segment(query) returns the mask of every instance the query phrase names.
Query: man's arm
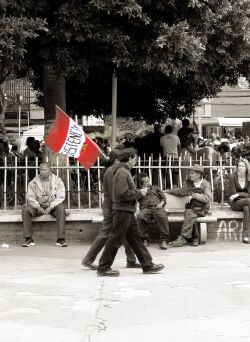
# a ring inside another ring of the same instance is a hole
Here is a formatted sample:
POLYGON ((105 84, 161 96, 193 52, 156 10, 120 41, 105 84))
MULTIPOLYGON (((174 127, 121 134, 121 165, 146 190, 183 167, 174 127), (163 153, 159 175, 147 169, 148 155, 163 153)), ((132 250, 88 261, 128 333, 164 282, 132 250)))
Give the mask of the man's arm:
POLYGON ((182 197, 190 195, 186 181, 182 184, 184 185, 180 188, 176 188, 170 189, 166 191, 167 193, 182 197))
POLYGON ((26 194, 27 200, 27 202, 29 206, 35 209, 38 209, 36 208, 40 207, 40 203, 38 202, 37 197, 35 191, 35 184, 31 182, 28 185, 27 196, 26 194))
MULTIPOLYGON (((120 175, 115 178, 116 183, 112 185, 115 187, 115 190, 118 197, 120 197, 121 200, 128 202, 139 199, 141 196, 142 198, 142 194, 141 190, 131 189, 129 187, 129 174, 128 176, 124 175, 120 175)), ((131 176, 131 181, 133 182, 132 178, 131 176)))
POLYGON ((52 209, 63 202, 65 198, 65 187, 63 181, 59 178, 56 185, 55 194, 55 198, 50 204, 50 208, 52 209))
POLYGON ((197 200, 203 203, 209 203, 212 197, 211 186, 209 182, 207 181, 203 181, 204 189, 204 193, 200 194, 198 193, 194 193, 192 194, 192 198, 197 200))

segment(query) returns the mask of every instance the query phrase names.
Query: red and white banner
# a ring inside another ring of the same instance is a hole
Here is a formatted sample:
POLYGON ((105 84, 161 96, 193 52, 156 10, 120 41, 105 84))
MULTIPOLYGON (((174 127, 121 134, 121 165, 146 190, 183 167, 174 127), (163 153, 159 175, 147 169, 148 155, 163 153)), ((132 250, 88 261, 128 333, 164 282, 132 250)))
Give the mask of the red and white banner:
POLYGON ((89 169, 93 165, 94 165, 97 159, 100 154, 100 149, 98 145, 85 134, 83 130, 62 110, 56 105, 56 116, 54 124, 52 128, 47 136, 45 140, 46 145, 55 153, 60 153, 69 157, 72 157, 77 159, 85 169, 89 169))

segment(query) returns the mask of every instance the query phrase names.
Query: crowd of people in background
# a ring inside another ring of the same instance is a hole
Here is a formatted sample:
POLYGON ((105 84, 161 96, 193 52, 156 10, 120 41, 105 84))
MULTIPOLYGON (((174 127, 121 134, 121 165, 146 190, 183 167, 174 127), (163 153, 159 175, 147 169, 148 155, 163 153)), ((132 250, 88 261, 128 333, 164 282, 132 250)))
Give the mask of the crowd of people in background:
MULTIPOLYGON (((140 157, 147 157, 151 156, 156 160, 160 155, 164 158, 172 157, 175 158, 180 157, 184 160, 195 156, 198 160, 201 156, 206 160, 212 158, 212 161, 217 161, 220 156, 224 157, 232 155, 236 158, 240 156, 245 156, 250 155, 250 138, 241 136, 236 138, 234 134, 229 132, 221 138, 213 132, 209 138, 203 138, 195 128, 191 127, 190 123, 188 119, 182 119, 182 127, 177 130, 169 123, 165 127, 155 123, 153 132, 144 131, 147 133, 136 136, 131 133, 126 133, 118 139, 116 147, 134 148, 140 157)), ((20 162, 24 161, 26 156, 31 163, 35 161, 37 156, 39 163, 42 161, 44 146, 44 142, 41 142, 33 137, 28 137, 26 143, 26 148, 21 153, 17 144, 11 144, 5 139, 0 139, 0 162, 3 163, 4 157, 7 157, 7 164, 14 164, 13 160, 16 156, 20 162)), ((106 138, 98 137, 93 139, 107 157, 111 151, 111 140, 106 138)))

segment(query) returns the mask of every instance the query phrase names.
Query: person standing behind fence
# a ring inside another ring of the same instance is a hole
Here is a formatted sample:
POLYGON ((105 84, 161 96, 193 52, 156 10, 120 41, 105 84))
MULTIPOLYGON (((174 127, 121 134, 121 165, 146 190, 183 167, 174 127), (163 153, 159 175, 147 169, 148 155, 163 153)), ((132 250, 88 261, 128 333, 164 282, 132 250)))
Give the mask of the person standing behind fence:
POLYGON ((163 154, 166 158, 171 157, 178 158, 179 150, 181 145, 179 137, 175 134, 172 133, 173 129, 173 127, 169 125, 165 127, 165 135, 160 138, 160 145, 162 146, 163 150, 163 154))
MULTIPOLYGON (((119 150, 111 150, 109 157, 109 167, 104 171, 103 182, 103 189, 104 199, 102 207, 103 216, 103 220, 101 228, 97 236, 93 242, 87 254, 83 259, 81 264, 86 267, 92 270, 97 270, 97 265, 93 264, 98 254, 104 246, 108 238, 113 226, 112 200, 112 188, 113 172, 115 165, 119 162, 117 158, 120 152, 119 150)), ((123 242, 127 258, 127 268, 134 268, 141 267, 139 263, 136 262, 136 258, 132 249, 129 245, 126 240, 123 242)))
POLYGON ((101 257, 99 261, 98 272, 98 276, 119 276, 119 271, 110 269, 113 263, 119 248, 124 240, 125 237, 132 248, 138 259, 145 274, 157 273, 165 267, 161 264, 155 264, 152 262, 152 258, 148 250, 144 246, 142 233, 139 228, 135 217, 136 205, 137 199, 146 195, 147 189, 143 189, 137 190, 130 171, 135 166, 137 157, 134 149, 128 149, 121 152, 118 157, 120 161, 114 168, 113 175, 113 183, 112 187, 113 191, 113 226, 101 257))
POLYGON ((236 172, 233 173, 230 177, 230 191, 231 189, 230 203, 231 209, 235 211, 243 211, 243 225, 242 242, 249 244, 250 242, 250 165, 247 159, 242 158, 238 161, 237 166, 236 172))
POLYGON ((65 240, 65 218, 66 214, 63 202, 65 198, 65 188, 62 180, 54 174, 50 172, 50 167, 48 163, 41 163, 39 169, 39 175, 29 182, 27 194, 27 205, 23 206, 22 215, 24 230, 24 235, 25 241, 22 247, 29 247, 35 245, 33 237, 32 222, 33 217, 50 214, 56 218, 57 232, 57 240, 56 245, 60 247, 67 247, 65 240))

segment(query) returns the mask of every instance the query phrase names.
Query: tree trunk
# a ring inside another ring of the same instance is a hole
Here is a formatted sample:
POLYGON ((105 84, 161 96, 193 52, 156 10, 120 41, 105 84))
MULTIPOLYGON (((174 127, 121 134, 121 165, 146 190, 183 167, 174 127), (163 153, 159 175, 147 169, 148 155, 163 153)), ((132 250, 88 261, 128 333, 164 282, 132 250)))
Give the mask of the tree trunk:
MULTIPOLYGON (((45 136, 47 135, 54 122, 55 118, 55 105, 57 105, 66 112, 66 84, 65 77, 55 78, 51 69, 46 65, 44 65, 43 70, 43 77, 44 99, 45 125, 45 136)), ((58 154, 58 155, 47 149, 46 148, 45 157, 48 157, 51 165, 56 165, 56 155, 59 159, 59 166, 66 166, 66 158, 63 156, 58 154)), ((59 175, 65 180, 65 172, 59 175)))

